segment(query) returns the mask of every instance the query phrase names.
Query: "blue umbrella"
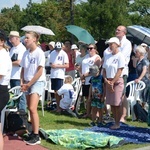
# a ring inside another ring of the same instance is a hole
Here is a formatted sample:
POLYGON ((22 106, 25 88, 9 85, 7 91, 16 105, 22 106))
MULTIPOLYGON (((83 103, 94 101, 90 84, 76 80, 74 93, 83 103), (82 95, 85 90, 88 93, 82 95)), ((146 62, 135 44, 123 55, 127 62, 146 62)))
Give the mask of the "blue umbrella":
POLYGON ((134 41, 134 38, 137 39, 138 43, 135 44, 138 44, 145 43, 149 45, 150 45, 150 28, 147 28, 142 26, 136 25, 131 25, 133 26, 128 26, 127 29, 128 34, 130 34, 133 38, 134 41))
POLYGON ((65 26, 68 32, 69 32, 76 36, 78 40, 86 44, 88 44, 93 43, 94 45, 95 41, 91 34, 86 30, 78 26, 72 25, 67 25, 69 26, 65 26))

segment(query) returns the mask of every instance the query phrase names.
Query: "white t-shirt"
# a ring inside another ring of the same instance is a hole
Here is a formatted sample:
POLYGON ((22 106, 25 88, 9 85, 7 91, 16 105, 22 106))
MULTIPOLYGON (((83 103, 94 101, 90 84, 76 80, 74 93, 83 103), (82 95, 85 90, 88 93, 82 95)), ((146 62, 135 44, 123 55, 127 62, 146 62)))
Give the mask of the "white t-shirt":
POLYGON ((129 70, 128 65, 130 60, 131 50, 132 52, 132 47, 131 43, 126 37, 125 35, 120 42, 121 42, 121 47, 119 47, 120 51, 123 55, 125 59, 125 68, 123 70, 123 75, 127 75, 128 77, 129 70))
MULTIPOLYGON (((62 50, 58 51, 54 50, 55 51, 52 51, 50 55, 49 64, 58 64, 63 65, 69 63, 68 57, 66 52, 62 50)), ((65 68, 54 68, 56 69, 52 68, 51 67, 51 71, 50 78, 54 78, 63 79, 65 78, 65 68)))
MULTIPOLYGON (((17 60, 22 60, 23 55, 26 50, 25 46, 24 46, 21 42, 18 46, 14 47, 13 46, 10 50, 10 57, 14 56, 12 55, 14 54, 18 54, 17 60)), ((11 79, 19 79, 20 80, 21 67, 19 66, 12 66, 11 79)))
POLYGON ((10 81, 11 74, 12 68, 12 63, 11 59, 9 55, 9 51, 8 53, 5 49, 1 49, 0 52, 0 75, 4 75, 3 76, 0 80, 0 85, 8 85, 10 81))
POLYGON ((24 54, 21 62, 21 65, 24 69, 24 79, 25 81, 29 81, 34 77, 37 72, 37 70, 38 66, 42 66, 43 68, 43 72, 39 79, 36 81, 44 81, 45 79, 45 68, 44 70, 45 64, 45 56, 43 51, 38 46, 34 51, 30 52, 28 49, 24 54))
MULTIPOLYGON (((112 54, 110 54, 106 55, 103 66, 104 69, 105 67, 106 73, 106 77, 109 78, 114 78, 117 72, 118 68, 124 68, 125 66, 125 59, 122 53, 120 52, 118 52, 118 53, 114 55, 112 54)), ((122 75, 119 77, 122 77, 123 73, 122 75)))
POLYGON ((70 84, 65 84, 57 91, 58 93, 58 95, 63 95, 63 97, 60 101, 60 107, 64 109, 69 109, 72 105, 73 104, 75 103, 76 99, 76 95, 72 85, 70 84))
MULTIPOLYGON (((94 65, 95 61, 96 58, 101 56, 97 55, 96 53, 94 56, 90 57, 90 56, 88 53, 84 59, 83 58, 82 65, 82 74, 85 74, 89 72, 89 68, 94 65)), ((85 77, 85 85, 89 85, 91 83, 89 83, 91 76, 87 76, 89 77, 85 77)))

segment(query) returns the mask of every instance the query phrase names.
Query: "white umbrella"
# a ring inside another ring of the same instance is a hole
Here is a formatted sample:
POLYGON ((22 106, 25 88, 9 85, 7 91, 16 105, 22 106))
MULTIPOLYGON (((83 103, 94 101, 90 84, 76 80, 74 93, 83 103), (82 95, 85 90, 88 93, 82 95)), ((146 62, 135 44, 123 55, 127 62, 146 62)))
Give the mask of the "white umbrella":
POLYGON ((41 26, 33 25, 29 25, 27 26, 26 26, 22 28, 21 29, 21 30, 26 31, 31 31, 35 32, 39 34, 53 35, 55 35, 52 30, 49 29, 41 26))

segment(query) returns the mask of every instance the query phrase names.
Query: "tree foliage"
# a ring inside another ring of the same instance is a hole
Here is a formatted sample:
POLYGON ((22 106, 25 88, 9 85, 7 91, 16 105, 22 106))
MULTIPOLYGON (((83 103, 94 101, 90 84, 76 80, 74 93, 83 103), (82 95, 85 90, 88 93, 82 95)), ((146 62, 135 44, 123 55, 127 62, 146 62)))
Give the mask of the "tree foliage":
POLYGON ((87 2, 79 0, 77 1, 79 2, 74 4, 75 0, 49 0, 43 1, 39 4, 40 3, 34 3, 30 0, 26 8, 21 10, 19 6, 15 5, 11 8, 2 8, 0 16, 0 28, 5 30, 8 35, 11 30, 18 30, 22 36, 25 33, 19 29, 27 25, 40 25, 51 29, 55 34, 55 36, 51 36, 41 35, 41 42, 46 41, 44 42, 48 42, 51 40, 58 40, 63 41, 70 38, 71 34, 66 31, 65 26, 73 23, 78 26, 84 28, 90 32, 96 40, 104 38, 109 38, 114 35, 115 28, 121 24, 126 26, 136 24, 148 27, 150 27, 150 0, 135 0, 134 3, 129 3, 129 0, 88 0, 87 2))

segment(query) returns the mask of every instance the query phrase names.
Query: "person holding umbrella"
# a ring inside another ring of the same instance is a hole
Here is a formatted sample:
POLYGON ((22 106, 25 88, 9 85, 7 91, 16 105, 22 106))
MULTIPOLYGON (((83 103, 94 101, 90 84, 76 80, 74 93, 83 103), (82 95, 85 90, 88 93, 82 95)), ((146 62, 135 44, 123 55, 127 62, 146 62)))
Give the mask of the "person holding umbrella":
POLYGON ((27 101, 27 104, 30 114, 32 126, 32 133, 28 135, 28 137, 23 140, 29 145, 34 145, 39 144, 41 143, 39 135, 39 118, 37 110, 39 99, 42 94, 44 88, 45 74, 45 68, 44 70, 45 64, 45 56, 43 51, 39 48, 37 44, 39 40, 40 36, 40 35, 35 32, 31 31, 27 31, 25 35, 25 45, 27 49, 27 50, 24 54, 21 63, 22 70, 21 71, 21 90, 25 93, 27 101))

